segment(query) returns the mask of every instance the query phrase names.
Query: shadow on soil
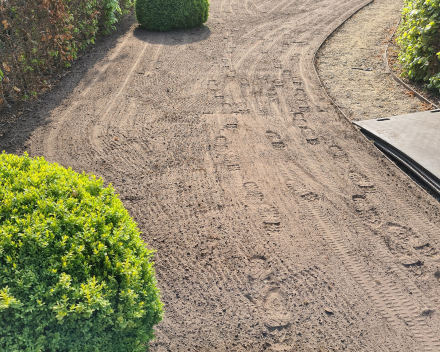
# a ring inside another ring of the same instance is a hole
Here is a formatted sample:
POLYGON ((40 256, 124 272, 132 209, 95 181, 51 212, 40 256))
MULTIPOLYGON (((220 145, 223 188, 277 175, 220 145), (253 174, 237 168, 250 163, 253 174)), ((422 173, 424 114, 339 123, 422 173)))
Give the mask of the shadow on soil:
MULTIPOLYGON (((11 110, 0 110, 0 152, 4 151, 8 153, 21 154, 27 150, 29 140, 33 132, 38 128, 47 126, 49 128, 51 112, 64 104, 68 106, 68 99, 81 81, 94 78, 89 73, 96 63, 104 59, 110 50, 117 46, 124 36, 133 30, 133 35, 140 40, 154 44, 161 44, 169 46, 185 45, 202 41, 207 39, 211 33, 209 27, 203 26, 197 28, 163 33, 159 32, 149 32, 137 26, 134 15, 132 14, 119 23, 117 30, 112 34, 102 38, 90 51, 85 53, 76 61, 65 75, 51 91, 42 95, 39 100, 26 103, 19 103, 11 110)), ((120 56, 117 60, 123 60, 124 56, 120 56)))
POLYGON ((102 38, 88 51, 84 53, 74 62, 69 70, 64 73, 64 77, 61 77, 56 85, 52 87, 51 91, 44 94, 38 100, 25 103, 16 104, 11 111, 5 109, 0 111, 0 121, 1 125, 0 134, 0 152, 5 151, 8 153, 21 154, 27 150, 26 144, 35 129, 47 125, 51 122, 51 111, 61 105, 69 97, 80 82, 85 78, 96 63, 104 59, 110 50, 114 48, 122 39, 135 25, 135 18, 133 13, 121 21, 118 26, 116 31, 109 35, 102 38), (20 113, 23 114, 17 118, 20 113))
POLYGON ((200 42, 206 40, 210 36, 211 32, 208 26, 203 25, 200 27, 190 29, 178 30, 167 32, 153 32, 145 30, 140 27, 135 28, 134 32, 134 36, 140 40, 153 44, 162 44, 168 46, 174 46, 185 45, 200 42))

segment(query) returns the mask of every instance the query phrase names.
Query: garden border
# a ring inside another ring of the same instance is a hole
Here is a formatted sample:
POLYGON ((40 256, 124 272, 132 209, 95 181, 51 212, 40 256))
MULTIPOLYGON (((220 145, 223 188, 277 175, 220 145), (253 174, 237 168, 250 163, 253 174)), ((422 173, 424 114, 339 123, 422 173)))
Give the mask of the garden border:
POLYGON ((410 91, 422 101, 433 106, 437 109, 439 109, 439 106, 438 106, 426 98, 424 97, 414 89, 412 88, 399 78, 389 66, 388 57, 388 50, 394 36, 401 22, 401 18, 400 18, 394 29, 392 34, 389 39, 387 43, 385 51, 383 55, 384 64, 387 72, 389 73, 394 80, 406 89, 410 91))

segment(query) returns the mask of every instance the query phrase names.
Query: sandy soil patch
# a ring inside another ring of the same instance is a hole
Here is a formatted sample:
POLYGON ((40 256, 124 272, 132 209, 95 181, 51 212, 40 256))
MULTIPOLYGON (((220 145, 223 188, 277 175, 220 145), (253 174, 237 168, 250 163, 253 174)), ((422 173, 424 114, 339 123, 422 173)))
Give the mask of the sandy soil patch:
POLYGON ((389 116, 412 113, 426 109, 426 106, 393 80, 384 65, 383 56, 387 43, 400 17, 400 11, 403 5, 402 0, 376 0, 370 5, 360 11, 350 19, 328 39, 318 54, 318 72, 328 93, 347 116, 352 120, 372 119, 389 116))

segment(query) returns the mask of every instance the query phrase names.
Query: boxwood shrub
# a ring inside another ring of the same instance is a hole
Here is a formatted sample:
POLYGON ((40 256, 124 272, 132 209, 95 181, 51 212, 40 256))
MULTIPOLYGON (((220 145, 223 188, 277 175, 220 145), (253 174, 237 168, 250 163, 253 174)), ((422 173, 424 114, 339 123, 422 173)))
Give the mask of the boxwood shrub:
POLYGON ((147 30, 162 31, 168 31, 178 29, 191 28, 199 26, 207 21, 209 12, 209 0, 135 0, 135 8, 136 18, 140 25, 147 30))
POLYGON ((405 0, 402 12, 402 20, 399 28, 397 40, 400 49, 399 58, 403 68, 403 74, 415 81, 426 82, 428 88, 440 90, 440 37, 439 33, 440 27, 440 0, 428 0, 424 1, 414 0, 405 0))
POLYGON ((152 258, 153 252, 147 248, 139 236, 138 228, 116 196, 112 187, 104 187, 101 179, 48 163, 42 158, 31 158, 26 155, 20 157, 3 153, 0 157, 0 350, 5 352, 20 351, 93 351, 120 352, 146 351, 147 342, 153 338, 153 326, 162 319, 162 305, 155 279, 152 258))

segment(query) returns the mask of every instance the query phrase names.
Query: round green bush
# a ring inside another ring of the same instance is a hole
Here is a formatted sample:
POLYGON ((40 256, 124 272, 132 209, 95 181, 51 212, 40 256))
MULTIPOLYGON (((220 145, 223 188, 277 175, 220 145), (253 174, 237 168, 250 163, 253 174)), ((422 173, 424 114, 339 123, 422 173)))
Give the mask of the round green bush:
POLYGON ((191 28, 199 26, 207 21, 209 12, 209 0, 136 0, 135 7, 136 18, 140 25, 147 30, 162 31, 168 31, 178 29, 191 28))
POLYGON ((122 352, 145 351, 147 342, 153 338, 153 326, 161 320, 163 308, 156 285, 152 260, 153 252, 147 249, 140 237, 137 227, 110 186, 104 188, 102 180, 48 163, 42 158, 21 157, 2 153, 0 157, 0 350, 5 352, 20 351, 67 351, 122 352))

